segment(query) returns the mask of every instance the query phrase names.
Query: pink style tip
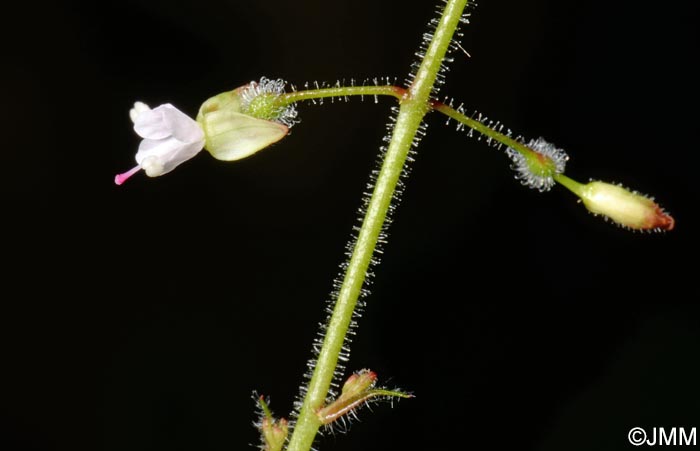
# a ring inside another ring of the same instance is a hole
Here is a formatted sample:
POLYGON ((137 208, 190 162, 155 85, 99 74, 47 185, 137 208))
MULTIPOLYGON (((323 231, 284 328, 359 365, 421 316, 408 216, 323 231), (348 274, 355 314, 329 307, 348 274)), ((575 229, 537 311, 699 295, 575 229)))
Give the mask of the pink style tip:
POLYGON ((136 166, 130 170, 121 174, 117 174, 114 179, 114 183, 117 185, 121 185, 133 175, 141 169, 141 167, 140 166, 136 166))

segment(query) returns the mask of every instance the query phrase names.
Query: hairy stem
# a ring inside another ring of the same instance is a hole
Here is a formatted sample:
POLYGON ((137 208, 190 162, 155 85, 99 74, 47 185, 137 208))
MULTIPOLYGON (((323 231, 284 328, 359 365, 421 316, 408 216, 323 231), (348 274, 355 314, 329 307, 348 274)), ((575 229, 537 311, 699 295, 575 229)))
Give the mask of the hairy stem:
MULTIPOLYGON (((446 115, 490 138, 507 146, 515 150, 532 161, 535 165, 539 161, 537 152, 521 142, 499 132, 476 120, 465 115, 445 104, 434 100, 431 105, 433 109, 446 115)), ((562 185, 578 196, 581 196, 583 185, 568 177, 563 174, 551 174, 554 181, 562 185)))
MULTIPOLYGON (((396 98, 404 104, 410 101, 423 104, 415 95, 415 82, 410 91, 394 85, 337 87, 301 90, 283 94, 275 99, 276 106, 283 107, 301 101, 306 101, 318 99, 357 96, 388 96, 396 98)), ((483 123, 476 120, 439 101, 426 99, 425 106, 427 110, 431 109, 441 113, 473 129, 482 134, 515 150, 528 157, 532 157, 535 152, 526 145, 511 137, 497 131, 483 123)))
POLYGON ((533 156, 534 151, 524 144, 513 138, 503 134, 468 116, 441 102, 435 101, 431 105, 434 110, 442 113, 451 118, 475 130, 480 133, 513 149, 519 152, 525 156, 533 156))
POLYGON ((342 86, 337 87, 302 90, 287 93, 280 96, 276 99, 277 105, 281 107, 300 101, 327 98, 353 96, 391 96, 400 99, 405 95, 406 89, 397 86, 387 85, 381 86, 352 86, 348 87, 342 86))
POLYGON ((402 95, 400 109, 390 142, 368 207, 328 325, 326 333, 287 451, 309 451, 321 423, 316 413, 323 405, 332 381, 334 372, 367 272, 371 259, 405 161, 423 117, 430 109, 430 96, 443 60, 468 0, 448 0, 424 58, 406 95, 402 95))

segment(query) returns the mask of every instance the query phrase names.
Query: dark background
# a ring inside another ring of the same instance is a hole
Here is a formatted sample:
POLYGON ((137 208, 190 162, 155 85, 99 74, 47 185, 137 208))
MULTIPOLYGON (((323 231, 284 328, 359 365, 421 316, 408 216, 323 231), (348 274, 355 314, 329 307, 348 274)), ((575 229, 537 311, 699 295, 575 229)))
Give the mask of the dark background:
MULTIPOLYGON (((136 99, 154 106, 169 101, 192 116, 206 98, 263 76, 284 78, 291 83, 385 76, 405 78, 435 2, 375 1, 200 1, 18 3, 3 14, 2 202, 3 250, 1 335, 0 448, 4 450, 234 450, 255 442, 252 390, 272 396, 272 408, 282 416, 290 411, 323 309, 384 131, 391 100, 300 106, 302 122, 279 144, 239 163, 219 163, 205 152, 168 175, 153 180, 139 174, 120 188, 112 183, 114 174, 131 168, 138 141, 127 112, 136 99)), ((678 222, 673 233, 651 235, 627 232, 590 215, 560 186, 545 195, 523 188, 514 179, 504 154, 456 131, 433 113, 405 192, 354 343, 350 369, 373 368, 387 384, 415 392, 415 399, 360 412, 348 435, 327 436, 316 443, 318 449, 440 449, 607 450, 632 449, 626 438, 630 427, 700 427, 700 309, 697 283, 698 169, 697 10, 694 2, 613 1, 587 2, 497 0, 480 2, 461 41, 471 58, 458 51, 442 92, 531 138, 542 136, 570 153, 567 174, 581 181, 594 178, 621 183, 656 197, 678 222)))

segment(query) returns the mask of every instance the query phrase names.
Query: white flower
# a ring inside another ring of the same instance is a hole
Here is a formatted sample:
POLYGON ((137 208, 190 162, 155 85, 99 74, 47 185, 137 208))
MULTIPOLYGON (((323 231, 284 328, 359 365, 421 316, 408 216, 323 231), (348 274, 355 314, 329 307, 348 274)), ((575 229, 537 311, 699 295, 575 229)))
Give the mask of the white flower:
POLYGON ((151 177, 155 177, 168 173, 180 164, 194 157, 204 148, 205 142, 204 132, 198 123, 170 104, 164 104, 152 109, 142 102, 136 102, 130 112, 136 133, 143 138, 135 157, 138 166, 126 172, 115 177, 115 183, 120 185, 132 175, 142 169, 151 177))

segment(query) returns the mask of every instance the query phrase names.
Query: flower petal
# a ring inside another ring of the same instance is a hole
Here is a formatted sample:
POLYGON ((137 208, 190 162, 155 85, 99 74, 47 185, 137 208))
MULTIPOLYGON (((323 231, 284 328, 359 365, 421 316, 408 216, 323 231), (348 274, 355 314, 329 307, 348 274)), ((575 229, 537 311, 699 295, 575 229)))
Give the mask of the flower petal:
POLYGON ((167 104, 161 106, 162 108, 163 121, 168 127, 174 137, 181 142, 192 143, 200 141, 204 139, 204 133, 200 125, 194 120, 182 112, 171 105, 167 104))
POLYGON ((160 167, 163 169, 157 173, 147 171, 149 176, 155 176, 162 175, 171 171, 180 164, 192 158, 200 152, 204 146, 204 140, 188 143, 184 143, 179 141, 173 137, 157 140, 146 139, 142 140, 136 155, 136 160, 139 165, 143 164, 144 160, 149 159, 149 167, 160 167))
POLYGON ((138 101, 134 103, 134 107, 130 110, 129 114, 132 121, 133 122, 135 123, 139 115, 146 111, 150 111, 151 110, 149 106, 142 102, 138 101))
POLYGON ((153 156, 160 158, 158 159, 166 158, 168 154, 177 153, 179 148, 184 144, 171 137, 157 140, 151 139, 143 139, 135 156, 136 162, 140 165, 144 159, 153 156))
POLYGON ((139 136, 149 139, 161 139, 166 138, 172 135, 172 131, 171 127, 164 119, 164 107, 169 106, 173 108, 172 105, 166 104, 157 107, 157 108, 139 113, 134 122, 134 129, 139 136))

